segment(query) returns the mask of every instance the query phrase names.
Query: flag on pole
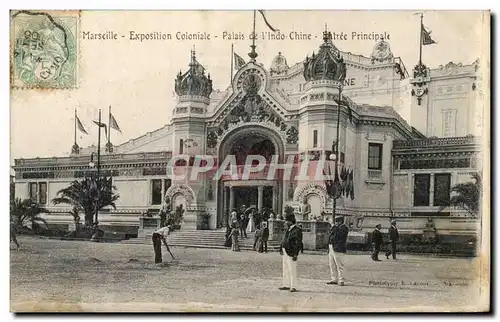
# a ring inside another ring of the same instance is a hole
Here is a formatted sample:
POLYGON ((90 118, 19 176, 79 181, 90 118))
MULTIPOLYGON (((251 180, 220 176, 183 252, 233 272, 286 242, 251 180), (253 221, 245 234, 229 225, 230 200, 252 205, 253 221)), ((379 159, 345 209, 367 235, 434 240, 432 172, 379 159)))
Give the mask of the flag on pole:
POLYGON ((268 21, 265 14, 264 10, 258 10, 259 12, 262 16, 264 20, 264 21, 269 28, 274 32, 276 32, 280 30, 278 29, 277 29, 271 26, 268 21))
POLYGON ((235 68, 238 69, 239 69, 245 65, 246 63, 242 57, 235 53, 234 54, 235 68))
POLYGON ((109 125, 110 129, 114 129, 120 132, 121 134, 122 132, 116 120, 112 114, 110 112, 110 122, 109 120, 110 124, 109 125))
POLYGON ((82 123, 76 115, 77 126, 79 130, 85 134, 89 135, 88 134, 88 133, 84 127, 82 123))
POLYGON ((427 45, 436 44, 436 43, 431 37, 431 31, 426 30, 423 24, 421 25, 422 39, 422 45, 427 45))
POLYGON ((100 127, 103 127, 105 131, 105 135, 107 136, 107 128, 106 124, 101 122, 101 123, 97 121, 93 121, 94 123, 100 127))

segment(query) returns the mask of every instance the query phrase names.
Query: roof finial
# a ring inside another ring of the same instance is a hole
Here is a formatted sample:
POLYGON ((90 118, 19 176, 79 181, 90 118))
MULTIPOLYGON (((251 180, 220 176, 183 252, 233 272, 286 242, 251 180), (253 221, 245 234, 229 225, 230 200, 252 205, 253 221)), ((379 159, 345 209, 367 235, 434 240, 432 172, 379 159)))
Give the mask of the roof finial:
POLYGON ((193 62, 195 60, 196 56, 195 49, 195 45, 193 45, 193 49, 191 50, 193 62))
POLYGON ((327 27, 327 23, 325 23, 325 31, 323 33, 323 39, 325 43, 328 42, 329 38, 329 35, 327 27))

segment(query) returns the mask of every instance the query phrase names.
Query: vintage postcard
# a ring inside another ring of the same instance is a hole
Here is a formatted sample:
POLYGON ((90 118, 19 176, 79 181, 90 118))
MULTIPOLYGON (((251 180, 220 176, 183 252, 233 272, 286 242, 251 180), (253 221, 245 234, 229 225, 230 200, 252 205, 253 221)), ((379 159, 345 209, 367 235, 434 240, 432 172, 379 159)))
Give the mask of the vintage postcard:
POLYGON ((100 11, 11 10, 10 15, 10 174, 10 309, 14 312, 485 312, 490 310, 490 118, 490 12, 486 11, 100 11))

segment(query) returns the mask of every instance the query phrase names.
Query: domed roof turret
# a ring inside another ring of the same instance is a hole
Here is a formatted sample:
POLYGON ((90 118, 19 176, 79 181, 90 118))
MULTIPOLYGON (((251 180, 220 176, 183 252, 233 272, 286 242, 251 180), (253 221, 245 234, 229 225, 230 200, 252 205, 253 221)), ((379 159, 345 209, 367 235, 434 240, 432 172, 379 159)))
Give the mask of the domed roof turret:
POLYGON ((270 73, 271 75, 276 74, 281 74, 285 72, 289 67, 287 64, 286 58, 279 52, 278 54, 272 61, 270 69, 270 73))
POLYGON ((313 54, 311 58, 307 57, 304 63, 304 77, 306 81, 323 80, 333 80, 343 82, 346 76, 346 66, 344 61, 340 54, 340 52, 334 45, 332 41, 332 33, 324 30, 323 37, 324 42, 320 47, 319 51, 317 55, 313 54))
POLYGON ((381 63, 387 63, 392 61, 393 57, 392 51, 391 51, 389 43, 384 40, 384 38, 383 38, 377 42, 374 46, 371 56, 371 60, 372 64, 381 63))
POLYGON ((181 96, 188 95, 209 97, 212 92, 212 81, 209 73, 207 77, 205 74, 205 69, 196 59, 195 52, 193 49, 191 52, 191 61, 189 65, 189 70, 183 74, 180 70, 175 80, 175 91, 177 95, 181 96))

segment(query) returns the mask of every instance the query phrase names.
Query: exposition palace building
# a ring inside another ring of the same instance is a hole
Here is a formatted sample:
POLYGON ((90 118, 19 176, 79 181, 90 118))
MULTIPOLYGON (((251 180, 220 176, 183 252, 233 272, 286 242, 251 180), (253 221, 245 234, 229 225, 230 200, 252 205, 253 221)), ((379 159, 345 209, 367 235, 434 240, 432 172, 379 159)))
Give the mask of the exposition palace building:
MULTIPOLYGON (((372 231, 375 220, 386 226, 389 217, 397 217, 401 230, 421 230, 422 220, 435 217, 436 228, 443 234, 472 234, 477 228, 477 221, 461 209, 439 208, 449 200, 451 188, 457 183, 471 181, 471 174, 481 170, 481 144, 477 135, 482 132, 481 80, 478 73, 479 61, 466 65, 450 62, 432 70, 419 62, 410 74, 401 60, 393 55, 387 40, 377 41, 369 57, 339 51, 332 42, 331 33, 325 32, 320 48, 312 48, 303 62, 290 66, 281 52, 273 59, 268 69, 255 58, 239 68, 226 91, 212 90, 212 81, 192 52, 188 72, 177 74, 175 88, 178 98, 170 123, 147 134, 101 152, 101 171, 105 175, 111 176, 120 196, 115 209, 102 209, 98 219, 102 226, 135 234, 139 225, 139 216, 144 212, 157 213, 164 199, 169 198, 173 205, 183 204, 186 208, 184 229, 196 228, 197 217, 206 213, 211 214, 209 222, 210 229, 222 228, 229 209, 246 205, 271 208, 281 214, 287 204, 298 208, 303 199, 307 199, 312 209, 312 217, 332 213, 333 201, 328 195, 323 182, 269 179, 265 172, 248 180, 234 180, 226 175, 216 182, 207 175, 196 181, 183 180, 173 181, 167 178, 167 162, 175 155, 212 155, 221 161, 228 154, 236 155, 237 161, 250 154, 261 154, 268 160, 270 155, 279 155, 282 160, 293 154, 299 163, 307 156, 313 160, 329 156, 336 136, 337 112, 340 103, 339 165, 353 170, 354 198, 342 198, 337 201, 337 213, 362 219, 360 229, 372 231), (347 107, 353 112, 351 122, 347 107)), ((31 198, 45 205, 52 213, 46 216, 50 224, 72 226, 69 206, 50 204, 57 192, 74 180, 90 174, 89 159, 96 146, 84 149, 75 149, 69 157, 15 159, 15 196, 22 198, 31 198)))

